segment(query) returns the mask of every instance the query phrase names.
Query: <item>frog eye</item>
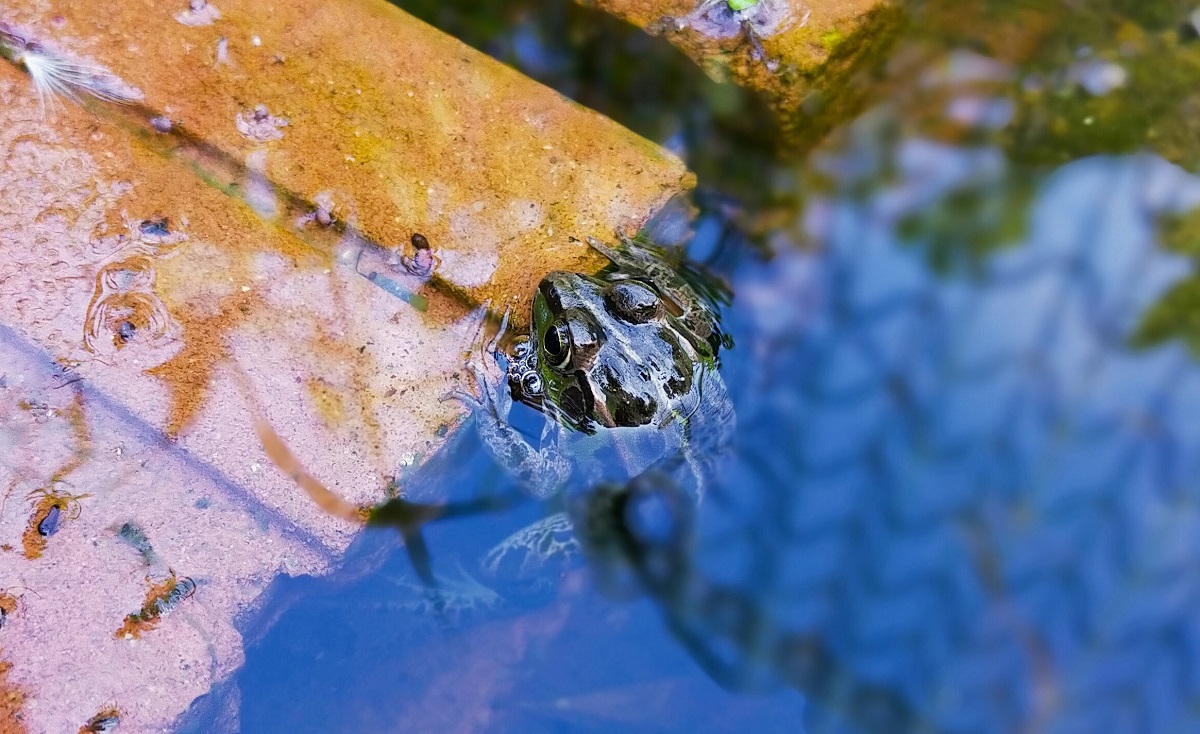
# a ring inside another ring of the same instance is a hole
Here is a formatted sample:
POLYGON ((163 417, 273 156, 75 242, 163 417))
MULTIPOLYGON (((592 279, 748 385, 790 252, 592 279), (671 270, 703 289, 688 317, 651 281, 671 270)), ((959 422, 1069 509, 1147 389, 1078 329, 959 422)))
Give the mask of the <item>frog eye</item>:
POLYGON ((646 285, 635 281, 625 281, 612 286, 604 296, 609 311, 624 320, 634 323, 645 323, 660 317, 663 312, 663 304, 657 293, 646 285))
POLYGON ((564 367, 570 362, 571 354, 571 345, 569 332, 566 325, 561 321, 555 321, 546 331, 542 339, 542 348, 546 356, 550 358, 549 365, 553 368, 560 369, 564 367))

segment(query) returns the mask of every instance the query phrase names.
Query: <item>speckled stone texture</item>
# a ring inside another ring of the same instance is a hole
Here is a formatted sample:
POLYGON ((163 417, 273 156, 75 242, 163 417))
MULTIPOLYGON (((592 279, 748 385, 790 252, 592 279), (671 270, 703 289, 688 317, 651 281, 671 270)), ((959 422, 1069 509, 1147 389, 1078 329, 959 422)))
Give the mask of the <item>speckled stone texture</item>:
POLYGON ((691 178, 679 161, 648 142, 381 2, 219 2, 208 23, 182 23, 178 6, 131 0, 96 9, 89 1, 0 4, 0 21, 104 68, 144 93, 144 102, 120 108, 95 102, 41 107, 21 69, 0 62, 0 583, 18 602, 0 630, 0 658, 13 665, 4 678, 26 694, 17 731, 71 733, 109 706, 120 711, 122 734, 165 731, 190 702, 241 663, 241 638, 232 621, 277 574, 320 573, 334 565, 358 528, 325 515, 266 456, 253 424, 265 419, 311 475, 352 503, 376 503, 401 469, 432 453, 461 416, 461 406, 438 398, 466 383, 461 364, 479 328, 479 304, 522 306, 548 269, 598 267, 582 239, 635 228, 691 178), (415 232, 431 243, 433 274, 406 272, 415 232))

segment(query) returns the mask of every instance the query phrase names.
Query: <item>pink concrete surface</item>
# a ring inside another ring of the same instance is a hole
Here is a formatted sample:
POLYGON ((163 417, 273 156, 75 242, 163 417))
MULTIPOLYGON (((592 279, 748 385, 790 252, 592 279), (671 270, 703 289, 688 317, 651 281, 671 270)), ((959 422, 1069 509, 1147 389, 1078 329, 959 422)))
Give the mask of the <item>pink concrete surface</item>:
MULTIPOLYGON (((99 711, 116 706, 122 734, 168 731, 190 702, 240 665, 243 645, 234 621, 278 574, 321 574, 333 567, 359 527, 326 515, 268 460, 253 426, 264 418, 311 475, 352 503, 380 502, 391 476, 433 452, 461 417, 461 405, 439 399, 451 389, 470 386, 461 365, 477 337, 483 297, 521 305, 542 272, 593 262, 578 238, 634 226, 689 180, 680 163, 612 123, 509 71, 378 2, 356 17, 358 4, 295 4, 367 28, 399 22, 411 39, 470 67, 462 80, 443 72, 422 135, 432 136, 455 107, 483 112, 454 118, 460 140, 485 140, 499 102, 541 110, 522 135, 501 140, 508 151, 533 150, 563 170, 548 179, 527 165, 530 189, 499 195, 494 186, 521 188, 517 180, 470 167, 470 149, 439 146, 447 160, 412 161, 431 152, 373 132, 384 162, 430 170, 427 202, 413 211, 439 248, 441 290, 426 291, 420 309, 366 277, 366 270, 393 266, 404 245, 364 240, 414 230, 395 187, 373 192, 374 168, 324 169, 326 188, 309 183, 328 155, 278 147, 354 134, 337 115, 316 116, 278 96, 288 87, 273 76, 271 107, 291 117, 281 139, 244 141, 234 115, 208 114, 234 103, 209 80, 177 102, 200 132, 229 145, 203 160, 154 147, 169 134, 148 121, 160 96, 176 91, 163 65, 130 65, 119 49, 144 51, 134 35, 160 39, 164 55, 183 51, 170 37, 222 31, 222 23, 261 23, 266 40, 279 44, 292 26, 255 3, 231 3, 211 25, 191 26, 171 19, 186 5, 161 11, 168 25, 158 29, 130 4, 116 3, 111 14, 87 14, 82 3, 29 2, 14 8, 0 2, 0 21, 23 24, 116 70, 149 96, 146 108, 40 106, 23 71, 0 62, 0 591, 20 598, 0 632, 0 659, 13 664, 7 678, 27 695, 19 727, 38 734, 73 733, 99 711), (185 588, 139 636, 118 633, 129 616, 150 607, 149 589, 173 577, 185 588), (50 501, 58 504, 56 533, 37 533, 50 501), (66 32, 91 29, 100 35, 78 38, 66 32)), ((234 85, 246 111, 259 99, 243 47, 234 85)), ((403 288, 421 292, 428 279, 394 275, 403 288)), ((390 101, 402 87, 366 92, 390 101)), ((332 65, 328 76, 362 74, 332 65)))

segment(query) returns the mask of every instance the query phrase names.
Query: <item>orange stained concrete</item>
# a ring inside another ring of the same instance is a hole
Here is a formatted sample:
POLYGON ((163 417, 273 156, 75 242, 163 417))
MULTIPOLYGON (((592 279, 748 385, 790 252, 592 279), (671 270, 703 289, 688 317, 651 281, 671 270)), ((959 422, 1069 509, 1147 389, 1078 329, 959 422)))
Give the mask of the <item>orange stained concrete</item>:
POLYGON ((555 267, 597 267, 601 262, 568 238, 611 237, 615 227, 636 228, 660 204, 691 181, 681 162, 660 148, 411 17, 383 0, 259 2, 255 0, 214 0, 221 16, 209 25, 187 26, 174 18, 188 5, 135 0, 99 5, 88 0, 62 0, 24 5, 4 0, 0 15, 99 62, 145 93, 145 111, 163 114, 187 131, 240 161, 258 150, 264 175, 274 184, 309 200, 330 191, 339 214, 372 240, 387 247, 402 247, 416 231, 426 236, 444 260, 443 278, 477 298, 505 299, 531 291, 541 271, 555 267), (237 117, 260 105, 288 121, 279 140, 259 143, 238 132, 237 117))

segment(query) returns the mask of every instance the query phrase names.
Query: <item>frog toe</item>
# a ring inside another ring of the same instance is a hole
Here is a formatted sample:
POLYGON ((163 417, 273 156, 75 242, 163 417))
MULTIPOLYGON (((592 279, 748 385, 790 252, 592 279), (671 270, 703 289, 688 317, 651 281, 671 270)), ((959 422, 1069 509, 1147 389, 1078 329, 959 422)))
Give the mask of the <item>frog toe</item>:
POLYGON ((617 250, 606 244, 594 237, 589 236, 585 239, 591 247, 616 263, 620 260, 620 256, 617 250))
POLYGON ((567 563, 580 554, 580 546, 569 517, 560 511, 515 532, 490 550, 480 564, 486 574, 493 577, 511 574, 521 579, 534 578, 541 575, 546 565, 552 562, 567 563))
POLYGON ((509 328, 511 316, 511 306, 506 306, 501 318, 500 324, 494 337, 485 345, 485 352, 493 357, 493 359, 498 359, 498 355, 497 351, 499 343, 505 335, 509 328))
POLYGON ((490 381, 482 368, 476 362, 469 362, 466 366, 473 376, 480 390, 481 394, 480 400, 485 404, 493 407, 502 405, 494 382, 490 381))
POLYGON ((452 390, 440 396, 439 402, 457 401, 462 403, 474 411, 479 411, 485 408, 484 403, 473 395, 463 390, 452 390))

